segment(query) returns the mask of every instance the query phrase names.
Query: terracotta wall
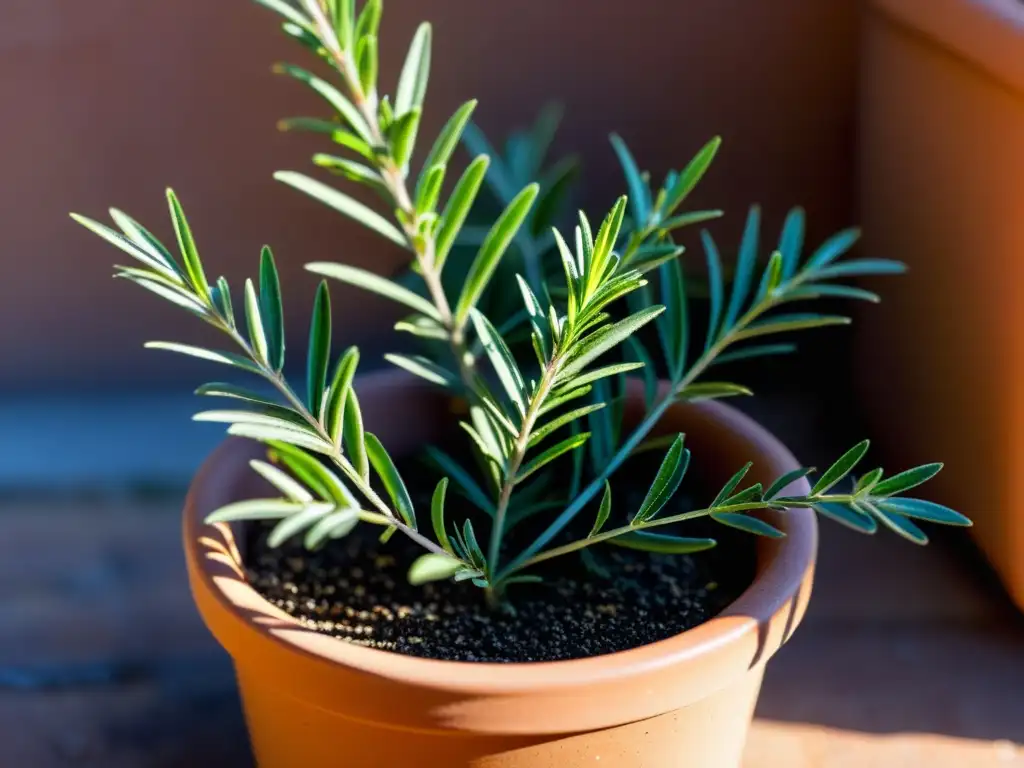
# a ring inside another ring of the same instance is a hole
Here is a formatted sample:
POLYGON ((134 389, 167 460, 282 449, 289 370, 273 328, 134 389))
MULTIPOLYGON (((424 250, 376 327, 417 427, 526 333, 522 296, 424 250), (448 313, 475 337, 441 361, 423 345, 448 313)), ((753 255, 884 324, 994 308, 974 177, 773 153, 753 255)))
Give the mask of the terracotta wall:
MULTIPOLYGON (((0 10, 0 388, 173 384, 194 381, 196 371, 167 356, 140 350, 143 339, 203 339, 203 328, 131 286, 110 280, 114 251, 75 226, 65 215, 71 209, 98 217, 113 203, 164 234, 169 234, 161 194, 169 183, 185 203, 210 271, 238 280, 252 269, 260 243, 272 243, 284 264, 287 307, 300 344, 312 285, 300 266, 310 259, 341 258, 382 270, 393 267, 400 254, 328 211, 271 181, 272 170, 305 166, 311 143, 275 133, 277 117, 315 112, 314 97, 269 73, 270 62, 304 54, 277 32, 273 16, 244 0, 182 0, 176 2, 4 0, 0 10)), ((415 23, 428 9, 437 29, 428 119, 434 125, 463 98, 480 96, 479 120, 493 132, 530 119, 549 97, 563 100, 569 112, 561 146, 581 150, 587 162, 585 203, 603 207, 623 186, 605 137, 613 128, 627 137, 642 164, 658 171, 684 161, 714 132, 725 135, 725 150, 700 195, 700 203, 724 207, 734 215, 718 227, 730 241, 748 202, 764 201, 773 229, 790 203, 804 203, 817 233, 849 223, 856 8, 854 0, 684 0, 564 0, 560 2, 477 0, 387 0, 383 33, 386 78, 393 78, 415 23)), ((338 290, 336 320, 347 336, 368 342, 385 330, 389 307, 353 292, 338 290)))

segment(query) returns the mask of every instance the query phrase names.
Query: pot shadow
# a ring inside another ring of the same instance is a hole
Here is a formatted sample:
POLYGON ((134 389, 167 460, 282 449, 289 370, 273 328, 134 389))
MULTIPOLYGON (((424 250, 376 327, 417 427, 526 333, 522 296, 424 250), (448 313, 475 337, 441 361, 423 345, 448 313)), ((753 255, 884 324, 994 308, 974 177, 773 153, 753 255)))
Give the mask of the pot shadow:
POLYGON ((756 712, 758 719, 883 735, 902 733, 934 734, 956 738, 1024 743, 1024 618, 1010 601, 980 553, 961 532, 932 529, 932 545, 917 549, 892 536, 866 537, 824 524, 814 595, 802 626, 769 664, 756 712))
MULTIPOLYGON (((800 617, 800 606, 805 597, 803 584, 799 584, 795 593, 788 603, 785 621, 781 637, 783 645, 790 640, 800 617)), ((757 626, 757 643, 756 650, 747 668, 752 669, 761 664, 767 651, 776 647, 771 645, 771 622, 758 621, 757 626)))

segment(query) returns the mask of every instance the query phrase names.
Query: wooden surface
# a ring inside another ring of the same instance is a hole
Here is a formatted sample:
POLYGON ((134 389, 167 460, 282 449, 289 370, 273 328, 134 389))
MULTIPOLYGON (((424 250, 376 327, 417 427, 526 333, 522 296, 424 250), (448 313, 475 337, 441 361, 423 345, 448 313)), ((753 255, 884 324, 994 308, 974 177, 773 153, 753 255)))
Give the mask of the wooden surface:
MULTIPOLYGON (((177 503, 73 502, 38 504, 0 502, 0 765, 4 768, 78 766, 113 768, 197 767, 239 768, 252 765, 229 663, 199 621, 188 596, 180 553, 177 503)), ((1024 692, 1024 622, 1014 613, 971 550, 942 540, 925 550, 881 534, 871 540, 825 525, 818 581, 808 617, 792 641, 770 665, 748 746, 745 768, 878 768, 1024 766, 1024 692)))

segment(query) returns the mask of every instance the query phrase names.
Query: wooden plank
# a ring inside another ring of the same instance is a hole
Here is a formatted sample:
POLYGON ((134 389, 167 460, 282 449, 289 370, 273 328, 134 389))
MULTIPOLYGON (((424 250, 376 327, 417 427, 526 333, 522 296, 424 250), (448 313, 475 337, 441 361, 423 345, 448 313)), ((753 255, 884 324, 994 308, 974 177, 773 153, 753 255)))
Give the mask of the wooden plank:
MULTIPOLYGON (((188 594, 180 548, 179 504, 174 501, 150 503, 5 503, 0 509, 4 530, 0 543, 0 765, 51 767, 72 765, 143 768, 186 765, 251 766, 230 664, 200 623, 188 594)), ((827 768, 1018 765, 1024 736, 1024 627, 974 559, 942 537, 937 546, 921 550, 891 536, 863 537, 825 524, 814 600, 805 625, 770 664, 744 768, 827 768)))
POLYGON ((743 768, 1021 768, 1024 764, 1024 750, 1010 742, 1002 741, 991 743, 927 734, 878 735, 809 725, 786 724, 759 720, 753 724, 745 752, 743 768))
POLYGON ((836 623, 830 626, 802 627, 769 665, 757 712, 758 718, 795 724, 812 724, 840 730, 877 734, 924 733, 990 742, 1007 740, 1024 745, 1024 633, 1013 627, 976 627, 934 624, 836 623))
POLYGON ((57 691, 24 691, 0 690, 0 765, 12 768, 165 768, 213 766, 220 768, 251 768, 252 762, 229 663, 220 655, 152 669, 149 674, 123 684, 75 687, 57 691))
POLYGON ((188 592, 180 540, 180 514, 177 502, 145 506, 73 504, 8 506, 0 510, 5 535, 0 538, 0 657, 4 665, 87 661, 99 659, 148 658, 212 650, 216 646, 199 619, 188 592))

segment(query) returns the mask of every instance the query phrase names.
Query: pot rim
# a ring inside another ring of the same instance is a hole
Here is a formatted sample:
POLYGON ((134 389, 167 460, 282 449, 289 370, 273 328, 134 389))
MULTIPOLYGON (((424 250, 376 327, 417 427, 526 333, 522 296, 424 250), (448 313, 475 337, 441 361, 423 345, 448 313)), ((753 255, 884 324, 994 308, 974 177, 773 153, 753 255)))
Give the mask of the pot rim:
MULTIPOLYGON (((611 654, 570 660, 514 663, 468 662, 429 659, 361 646, 308 629, 264 599, 245 583, 246 601, 242 606, 237 589, 229 592, 216 579, 223 576, 223 559, 200 556, 201 541, 223 537, 226 526, 207 526, 201 519, 212 508, 209 491, 213 477, 222 474, 229 463, 249 468, 246 461, 239 462, 240 444, 249 445, 249 441, 230 439, 221 444, 203 464, 186 499, 184 529, 187 555, 205 585, 226 609, 235 613, 257 606, 271 616, 282 617, 310 641, 300 641, 295 633, 273 632, 270 624, 250 623, 252 629, 273 642, 341 664, 376 674, 462 690, 512 690, 554 688, 583 679, 593 681, 642 673, 691 659, 723 644, 733 643, 758 629, 756 621, 736 622, 735 617, 769 616, 777 612, 800 588, 808 565, 813 563, 817 540, 815 515, 808 509, 788 509, 781 526, 787 536, 779 541, 776 554, 739 598, 716 617, 670 638, 611 654)), ((709 401, 685 405, 689 409, 712 419, 725 431, 739 435, 763 451, 774 453, 788 466, 783 471, 799 466, 795 458, 777 439, 748 416, 725 404, 709 401)), ((798 493, 810 491, 806 479, 791 487, 798 493)))

